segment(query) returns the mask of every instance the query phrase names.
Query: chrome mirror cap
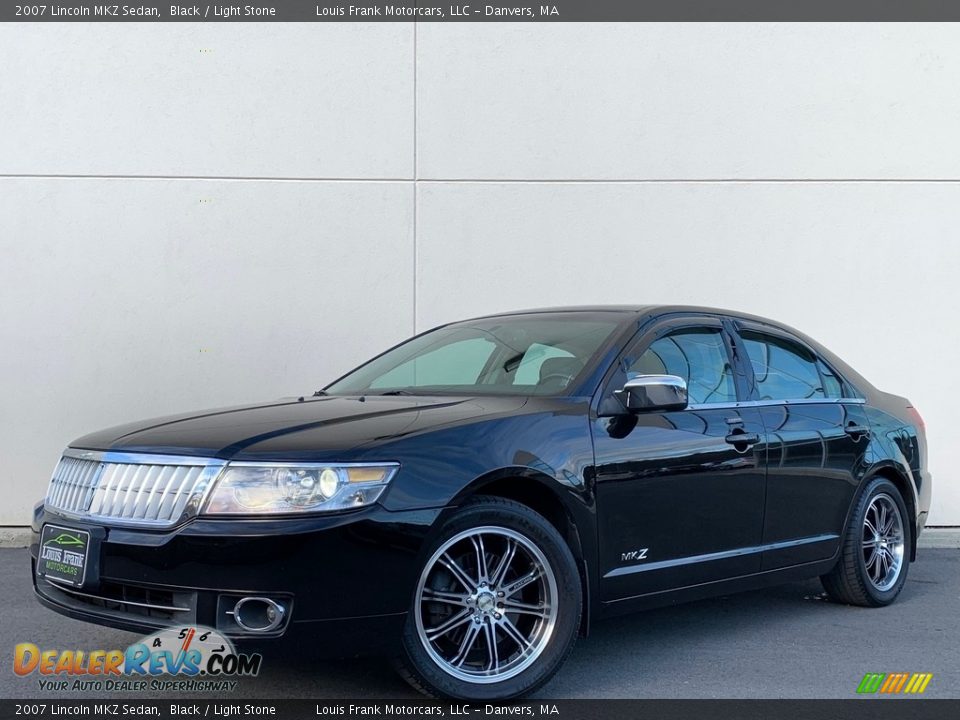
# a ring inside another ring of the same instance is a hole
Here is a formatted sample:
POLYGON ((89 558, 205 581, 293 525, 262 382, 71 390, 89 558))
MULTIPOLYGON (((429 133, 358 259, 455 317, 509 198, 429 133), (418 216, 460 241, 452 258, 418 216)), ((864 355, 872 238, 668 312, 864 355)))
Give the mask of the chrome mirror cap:
POLYGON ((640 375, 630 378, 616 394, 624 405, 626 409, 633 412, 682 410, 686 408, 688 403, 688 394, 686 381, 681 377, 673 375, 640 375))

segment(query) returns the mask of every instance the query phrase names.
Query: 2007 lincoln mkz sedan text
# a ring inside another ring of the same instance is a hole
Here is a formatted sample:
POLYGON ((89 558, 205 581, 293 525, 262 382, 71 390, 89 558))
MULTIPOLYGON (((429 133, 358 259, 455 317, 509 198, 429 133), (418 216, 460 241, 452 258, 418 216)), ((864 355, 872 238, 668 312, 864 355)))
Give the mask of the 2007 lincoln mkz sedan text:
POLYGON ((306 637, 344 653, 373 650, 394 655, 406 679, 426 693, 473 699, 504 699, 530 692, 551 678, 593 620, 638 609, 818 575, 834 601, 866 606, 884 606, 898 597, 931 503, 923 421, 907 400, 881 391, 806 335, 765 319, 706 308, 647 306, 552 309, 497 315, 441 326, 389 350, 309 397, 169 417, 122 426, 79 438, 65 451, 33 520, 34 590, 44 606, 74 618, 145 633, 173 623, 198 623, 240 640, 306 637), (47 543, 72 544, 70 564, 45 561, 47 543))

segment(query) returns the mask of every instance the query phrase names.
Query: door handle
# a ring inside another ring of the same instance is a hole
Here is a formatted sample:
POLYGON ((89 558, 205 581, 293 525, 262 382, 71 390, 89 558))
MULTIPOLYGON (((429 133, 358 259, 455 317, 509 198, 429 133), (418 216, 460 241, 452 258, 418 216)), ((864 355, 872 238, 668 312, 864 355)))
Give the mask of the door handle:
MULTIPOLYGON (((748 447, 760 442, 760 437, 758 433, 734 432, 725 437, 726 442, 735 446, 743 445, 748 447)), ((742 452, 744 452, 747 448, 742 449, 736 448, 742 452)))
POLYGON ((860 438, 868 436, 870 432, 869 428, 851 423, 844 428, 844 432, 855 440, 859 440, 860 438))

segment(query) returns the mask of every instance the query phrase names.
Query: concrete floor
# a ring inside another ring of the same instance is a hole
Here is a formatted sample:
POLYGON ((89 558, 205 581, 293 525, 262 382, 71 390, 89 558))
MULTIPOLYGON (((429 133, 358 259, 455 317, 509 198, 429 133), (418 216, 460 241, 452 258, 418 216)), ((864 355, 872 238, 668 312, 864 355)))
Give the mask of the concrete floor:
MULTIPOLYGON (((535 697, 549 698, 851 698, 865 672, 934 672, 925 698, 960 698, 960 622, 960 552, 948 549, 925 549, 912 567, 901 598, 891 607, 873 610, 836 605, 823 600, 819 583, 812 581, 656 610, 597 624, 588 639, 581 640, 561 672, 535 697)), ((83 697, 73 693, 53 694, 39 690, 36 675, 20 679, 11 670, 14 644, 33 641, 42 648, 125 648, 138 636, 68 619, 42 608, 33 598, 26 550, 0 550, 0 654, 0 698, 83 697)), ((260 677, 241 680, 234 698, 418 698, 385 661, 375 659, 323 661, 286 654, 266 654, 260 677)), ((166 697, 147 693, 135 697, 166 697)), ((133 696, 113 692, 118 699, 133 696)))

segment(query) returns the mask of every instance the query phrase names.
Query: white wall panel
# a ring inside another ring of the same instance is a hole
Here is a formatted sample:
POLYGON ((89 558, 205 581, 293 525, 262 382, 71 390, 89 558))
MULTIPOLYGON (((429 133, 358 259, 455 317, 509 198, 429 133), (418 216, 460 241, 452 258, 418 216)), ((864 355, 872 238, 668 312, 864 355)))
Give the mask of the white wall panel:
POLYGON ((952 317, 960 268, 960 133, 960 27, 944 24, 420 24, 377 24, 49 24, 0 27, 0 488, 0 525, 25 523, 62 446, 73 437, 105 425, 166 412, 305 392, 409 333, 446 320, 516 307, 601 302, 701 302, 765 314, 805 329, 845 357, 879 386, 912 397, 928 420, 934 477, 933 523, 960 524, 960 491, 952 482, 949 458, 960 334, 952 317), (328 178, 334 182, 193 180, 198 176, 242 178, 328 178))
POLYGON ((413 29, 411 23, 342 24, 170 24, 53 23, 0 27, 0 173, 36 174, 390 178, 411 176, 413 161, 413 29))
POLYGON ((960 45, 957 27, 946 24, 586 23, 425 25, 418 27, 419 171, 423 178, 564 179, 819 178, 960 178, 956 128, 960 125, 960 45))
POLYGON ((685 303, 725 307, 767 316, 798 327, 827 345, 882 389, 910 397, 928 422, 934 490, 931 524, 960 522, 960 487, 952 479, 954 400, 960 393, 960 377, 952 370, 954 358, 960 357, 960 333, 956 332, 956 278, 960 276, 960 246, 954 240, 960 221, 960 184, 886 183, 490 184, 428 184, 419 188, 417 328, 422 329, 453 319, 515 308, 594 303, 685 303))
POLYGON ((3 467, 0 524, 28 524, 31 504, 42 496, 59 451, 74 437, 102 427, 161 414, 311 392, 412 330, 412 187, 407 183, 357 183, 129 180, 6 180, 0 180, 0 461, 3 467))

